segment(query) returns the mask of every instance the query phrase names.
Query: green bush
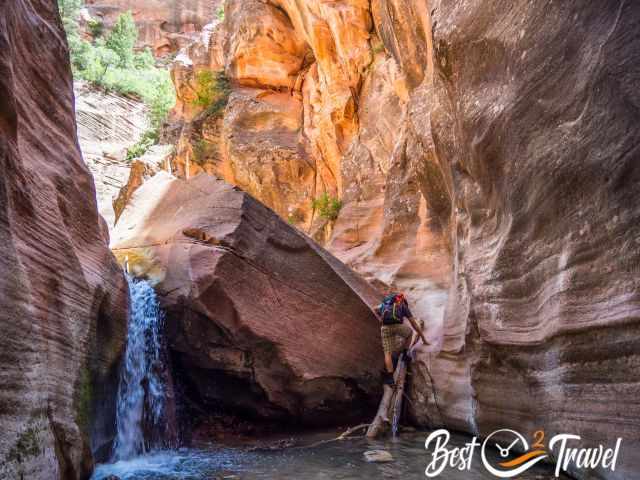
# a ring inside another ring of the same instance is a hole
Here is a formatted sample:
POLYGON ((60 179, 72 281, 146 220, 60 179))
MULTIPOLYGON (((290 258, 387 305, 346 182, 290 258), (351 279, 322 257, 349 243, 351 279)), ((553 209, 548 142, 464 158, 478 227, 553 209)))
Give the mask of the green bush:
POLYGON ((216 115, 223 111, 228 102, 228 100, 231 90, 229 81, 223 72, 214 72, 207 70, 196 72, 196 98, 193 103, 195 106, 206 107, 205 111, 207 115, 216 115))
POLYGON ((175 90, 169 78, 166 78, 159 82, 147 101, 149 108, 149 117, 152 128, 159 129, 162 125, 171 109, 175 103, 175 90))
POLYGON ((92 19, 88 21, 88 28, 93 38, 97 38, 103 35, 104 25, 101 21, 98 20, 92 19))
POLYGON ((342 201, 336 197, 329 196, 328 192, 324 192, 321 196, 312 201, 312 208, 317 211, 320 217, 326 220, 332 221, 336 220, 342 207, 342 201))
POLYGON ((155 59, 150 49, 147 47, 143 52, 134 54, 133 59, 133 63, 134 67, 138 70, 150 69, 155 66, 155 59))
POLYGON ((158 141, 158 132, 168 113, 175 103, 175 91, 167 70, 156 67, 154 57, 149 49, 136 53, 134 49, 138 34, 131 12, 120 14, 112 30, 104 37, 100 37, 91 42, 82 39, 79 33, 78 20, 79 12, 83 5, 82 0, 57 0, 69 46, 71 63, 74 76, 106 90, 138 98, 146 104, 149 110, 150 129, 139 142, 128 150, 127 158, 131 159, 141 155, 152 145, 158 141))
POLYGON ((83 6, 83 0, 58 0, 58 5, 61 18, 67 35, 74 32, 77 33, 77 21, 81 7, 83 6))
POLYGON ((223 21, 225 17, 224 6, 222 5, 220 6, 219 6, 216 12, 217 19, 220 21, 223 21))
POLYGON ((144 133, 140 140, 135 144, 127 149, 126 161, 131 161, 136 158, 138 158, 145 154, 151 146, 157 144, 159 138, 157 129, 150 129, 144 133))
POLYGON ((114 51, 120 59, 120 67, 125 68, 129 68, 133 66, 134 52, 134 47, 138 37, 138 32, 132 15, 130 11, 119 15, 113 28, 107 38, 106 43, 106 47, 114 51))

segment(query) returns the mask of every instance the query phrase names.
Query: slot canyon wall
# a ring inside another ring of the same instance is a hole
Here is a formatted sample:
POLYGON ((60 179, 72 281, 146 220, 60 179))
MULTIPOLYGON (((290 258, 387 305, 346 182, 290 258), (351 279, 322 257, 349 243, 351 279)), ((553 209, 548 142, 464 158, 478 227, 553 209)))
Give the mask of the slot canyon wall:
MULTIPOLYGON (((630 478, 639 468, 638 344, 640 301, 638 278, 640 225, 638 141, 640 133, 634 126, 639 117, 640 97, 632 86, 638 83, 640 44, 631 34, 640 22, 640 8, 625 2, 612 2, 601 8, 579 2, 518 2, 507 8, 503 2, 471 1, 430 3, 434 70, 428 97, 429 114, 421 124, 421 134, 431 137, 433 147, 427 151, 427 163, 441 170, 451 201, 450 225, 453 277, 444 319, 444 342, 440 354, 425 356, 414 372, 412 395, 416 420, 483 434, 508 426, 528 434, 543 428, 548 438, 557 433, 578 433, 587 446, 614 445, 617 437, 624 438, 620 463, 615 472, 598 472, 606 478, 630 478), (427 365, 433 377, 425 376, 427 365)), ((594 478, 596 474, 573 470, 576 477, 594 478)), ((422 188, 428 192, 431 183, 422 181, 422 188)))
POLYGON ((0 8, 0 161, 3 169, 0 187, 0 234, 3 248, 0 283, 0 478, 50 478, 85 479, 91 474, 94 458, 104 458, 115 428, 115 400, 119 364, 126 334, 127 286, 122 272, 108 248, 108 232, 97 211, 93 182, 79 152, 74 115, 72 81, 65 36, 54 1, 35 0, 27 2, 3 2, 0 8))
POLYGON ((610 479, 623 479, 640 469, 637 451, 640 426, 638 355, 640 300, 638 287, 640 163, 637 158, 639 106, 638 93, 640 42, 635 34, 640 18, 640 7, 630 2, 509 2, 494 0, 345 0, 339 1, 227 0, 224 21, 214 21, 200 40, 182 51, 171 70, 179 99, 166 139, 177 144, 170 171, 183 178, 206 172, 239 186, 318 241, 373 282, 406 290, 417 314, 426 320, 431 346, 423 350, 412 368, 411 415, 420 425, 440 425, 483 435, 508 426, 528 435, 539 429, 583 435, 584 445, 613 444, 619 435, 625 440, 617 471, 601 473, 610 479), (208 107, 197 102, 202 71, 229 80, 230 89, 208 107), (343 202, 337 215, 322 216, 312 201, 324 193, 343 202))

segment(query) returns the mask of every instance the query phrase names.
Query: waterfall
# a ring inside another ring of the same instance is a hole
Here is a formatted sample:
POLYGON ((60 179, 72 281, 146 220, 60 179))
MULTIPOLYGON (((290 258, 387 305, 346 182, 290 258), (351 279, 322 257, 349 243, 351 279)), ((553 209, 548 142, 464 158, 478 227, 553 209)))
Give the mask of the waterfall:
POLYGON ((112 455, 112 461, 125 460, 146 452, 149 446, 145 443, 145 428, 152 428, 158 425, 162 418, 164 403, 165 387, 161 374, 161 336, 163 324, 163 316, 154 290, 148 282, 127 276, 130 299, 130 309, 127 346, 121 372, 117 400, 116 424, 117 432, 112 455))

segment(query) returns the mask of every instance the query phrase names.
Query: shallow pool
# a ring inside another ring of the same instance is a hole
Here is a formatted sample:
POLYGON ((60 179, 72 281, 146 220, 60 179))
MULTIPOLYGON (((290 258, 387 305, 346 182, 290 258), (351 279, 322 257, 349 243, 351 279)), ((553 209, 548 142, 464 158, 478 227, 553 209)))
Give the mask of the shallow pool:
MULTIPOLYGON (((250 451, 240 448, 183 449, 176 451, 157 452, 131 460, 97 466, 92 480, 102 480, 113 474, 123 480, 160 480, 179 479, 183 480, 252 479, 358 480, 389 479, 393 478, 408 479, 426 479, 424 471, 430 458, 424 447, 427 432, 412 432, 403 434, 399 440, 368 441, 362 438, 329 443, 311 448, 292 448, 275 451, 250 451), (367 463, 363 455, 366 450, 381 449, 389 451, 395 460, 390 463, 367 463)), ((484 469, 477 454, 470 471, 445 470, 438 478, 444 480, 492 480, 496 478, 484 469)), ((517 478, 521 480, 545 480, 555 478, 551 466, 537 465, 517 478)), ((470 438, 463 436, 453 436, 451 442, 463 446, 470 438)), ((318 436, 303 439, 309 443, 316 441, 318 436)), ((336 435, 324 433, 323 438, 330 438, 336 435)))

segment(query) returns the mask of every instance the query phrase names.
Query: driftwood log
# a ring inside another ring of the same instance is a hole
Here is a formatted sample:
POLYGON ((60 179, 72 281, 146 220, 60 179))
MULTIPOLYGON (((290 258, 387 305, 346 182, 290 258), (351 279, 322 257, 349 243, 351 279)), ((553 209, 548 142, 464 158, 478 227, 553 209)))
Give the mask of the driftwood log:
POLYGON ((404 395, 404 389, 407 371, 407 364, 405 355, 403 353, 399 359, 397 368, 396 369, 396 390, 395 392, 392 410, 392 436, 395 438, 398 434, 400 419, 402 412, 402 407, 404 395))
POLYGON ((397 435, 398 428, 402 407, 402 400, 407 371, 405 358, 402 354, 398 361, 394 374, 395 390, 388 385, 384 385, 384 389, 383 396, 378 408, 376 416, 370 425, 366 433, 366 438, 376 438, 386 432, 392 422, 390 422, 390 415, 393 422, 393 435, 397 435))

